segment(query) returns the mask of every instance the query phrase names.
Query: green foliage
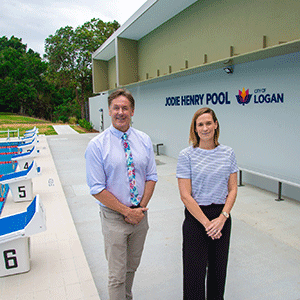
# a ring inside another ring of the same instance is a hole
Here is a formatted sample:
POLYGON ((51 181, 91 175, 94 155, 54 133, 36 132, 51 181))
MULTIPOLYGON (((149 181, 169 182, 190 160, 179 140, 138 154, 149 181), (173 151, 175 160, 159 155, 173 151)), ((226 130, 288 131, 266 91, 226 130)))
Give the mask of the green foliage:
POLYGON ((69 120, 69 124, 73 124, 73 125, 77 123, 77 118, 75 117, 70 117, 69 120))
POLYGON ((51 106, 48 100, 51 94, 51 88, 47 81, 45 80, 44 75, 47 69, 47 63, 41 60, 40 55, 31 49, 26 52, 27 46, 22 44, 22 40, 12 36, 9 40, 4 36, 0 38, 0 111, 8 111, 40 117, 49 117, 51 114, 51 106))
POLYGON ((68 122, 70 117, 74 117, 74 115, 76 119, 79 119, 80 117, 80 107, 76 102, 76 101, 69 98, 68 99, 64 99, 63 103, 57 106, 54 111, 53 118, 54 121, 61 121, 64 123, 68 122))
POLYGON ((47 78, 58 87, 63 87, 75 91, 76 100, 81 109, 81 119, 85 118, 85 104, 89 96, 92 96, 92 65, 91 56, 94 51, 101 46, 112 33, 120 27, 119 23, 115 21, 106 23, 100 20, 95 18, 90 21, 83 24, 75 29, 69 26, 63 27, 56 31, 55 35, 50 35, 45 42, 45 59, 47 59, 49 63, 47 78))
POLYGON ((81 127, 87 129, 89 131, 90 131, 94 128, 93 127, 92 123, 91 123, 84 119, 80 119, 78 122, 81 127))
POLYGON ((120 26, 117 21, 109 22, 104 22, 99 19, 93 19, 74 29, 69 26, 58 29, 55 34, 48 37, 45 42, 45 54, 43 61, 39 54, 30 49, 27 52, 27 45, 23 44, 22 40, 13 36, 9 39, 6 36, 0 37, 0 111, 5 112, 10 112, 42 118, 49 120, 58 120, 67 122, 70 117, 85 118, 85 107, 88 97, 92 96, 92 83, 91 54, 106 41, 106 39, 120 26))

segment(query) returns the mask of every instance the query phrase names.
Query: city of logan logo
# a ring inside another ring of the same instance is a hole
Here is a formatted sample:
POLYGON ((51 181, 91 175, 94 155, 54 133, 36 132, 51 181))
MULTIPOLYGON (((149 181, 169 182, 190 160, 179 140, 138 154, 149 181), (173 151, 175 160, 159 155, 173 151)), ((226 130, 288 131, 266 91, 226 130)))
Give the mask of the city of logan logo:
POLYGON ((237 100, 240 105, 241 103, 244 107, 244 105, 249 103, 252 96, 252 94, 249 94, 249 89, 246 90, 246 92, 244 87, 241 92, 239 89, 239 95, 236 95, 237 100))

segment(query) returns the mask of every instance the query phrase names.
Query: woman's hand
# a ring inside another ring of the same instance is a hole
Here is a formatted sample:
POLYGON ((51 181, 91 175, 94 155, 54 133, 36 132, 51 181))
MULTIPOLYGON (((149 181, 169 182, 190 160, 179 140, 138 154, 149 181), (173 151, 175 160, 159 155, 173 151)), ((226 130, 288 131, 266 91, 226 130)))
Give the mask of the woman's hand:
POLYGON ((209 226, 207 228, 206 226, 206 231, 209 237, 210 237, 214 240, 215 239, 219 239, 222 235, 221 230, 222 230, 225 223, 226 219, 222 218, 222 216, 217 217, 219 218, 214 219, 211 221, 209 226))

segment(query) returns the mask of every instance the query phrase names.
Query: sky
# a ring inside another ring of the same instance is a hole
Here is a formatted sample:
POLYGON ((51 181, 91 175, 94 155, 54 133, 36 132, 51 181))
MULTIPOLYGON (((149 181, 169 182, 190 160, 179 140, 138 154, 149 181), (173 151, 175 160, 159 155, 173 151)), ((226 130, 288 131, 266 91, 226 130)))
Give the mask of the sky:
POLYGON ((147 0, 71 0, 61 0, 57 1, 53 0, 0 0, 0 37, 5 36, 9 39, 13 35, 18 38, 22 38, 22 43, 27 45, 27 50, 30 48, 42 56, 44 53, 44 41, 50 35, 54 35, 56 31, 62 27, 69 26, 75 28, 82 25, 93 18, 98 18, 105 22, 117 20, 122 26, 147 0))

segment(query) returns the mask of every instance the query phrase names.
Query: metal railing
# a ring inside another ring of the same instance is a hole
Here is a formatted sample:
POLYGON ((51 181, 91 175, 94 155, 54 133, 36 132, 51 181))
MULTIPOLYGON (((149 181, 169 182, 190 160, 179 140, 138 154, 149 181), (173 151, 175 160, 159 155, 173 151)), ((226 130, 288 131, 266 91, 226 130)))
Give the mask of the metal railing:
POLYGON ((7 133, 7 139, 9 140, 11 137, 11 133, 13 137, 15 137, 15 133, 17 133, 17 137, 20 138, 20 136, 19 129, 15 130, 13 130, 7 129, 9 130, 1 131, 0 132, 1 133, 7 133))
POLYGON ((239 168, 239 186, 243 186, 242 179, 242 172, 246 172, 251 174, 278 182, 278 198, 274 199, 277 201, 282 201, 284 200, 282 197, 282 186, 283 182, 285 184, 299 188, 300 188, 300 184, 290 181, 276 177, 264 174, 260 172, 255 171, 243 168, 239 168))

